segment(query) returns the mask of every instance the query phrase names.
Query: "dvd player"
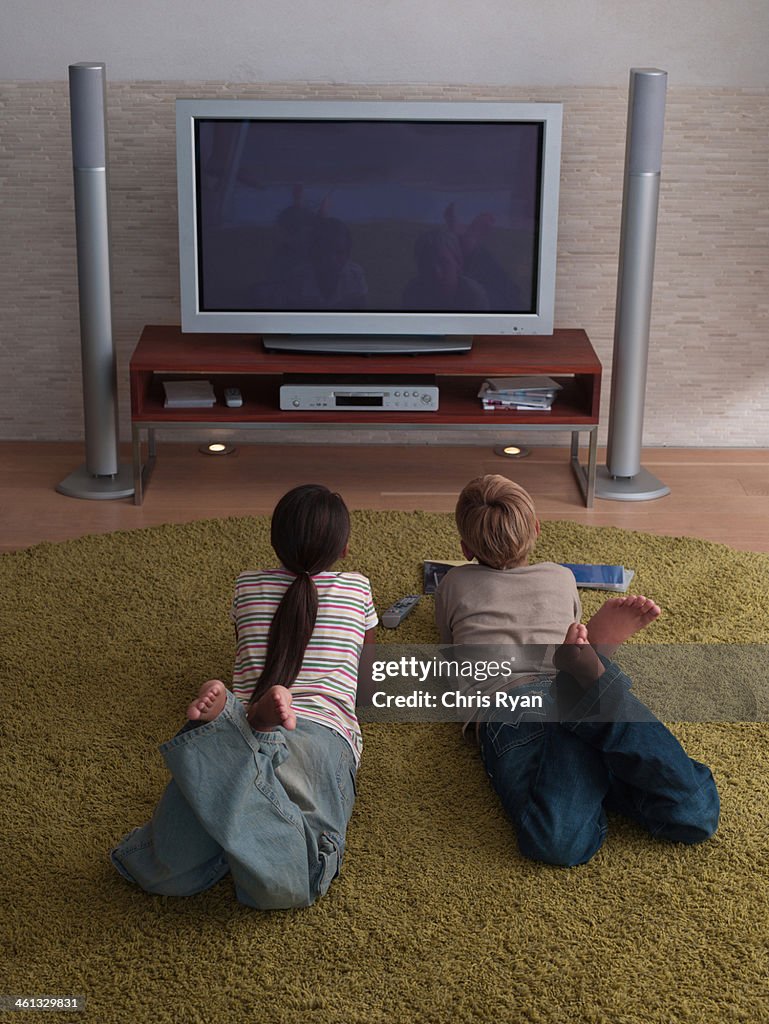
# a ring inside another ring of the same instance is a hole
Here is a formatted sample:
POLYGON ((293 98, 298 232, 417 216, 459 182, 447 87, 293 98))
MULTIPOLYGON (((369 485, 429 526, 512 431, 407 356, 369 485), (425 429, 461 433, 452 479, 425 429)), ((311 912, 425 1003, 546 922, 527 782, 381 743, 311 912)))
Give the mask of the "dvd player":
POLYGON ((433 412, 438 410, 439 394, 435 377, 430 375, 391 375, 386 377, 373 375, 347 375, 285 374, 280 389, 280 409, 286 411, 377 411, 433 412))

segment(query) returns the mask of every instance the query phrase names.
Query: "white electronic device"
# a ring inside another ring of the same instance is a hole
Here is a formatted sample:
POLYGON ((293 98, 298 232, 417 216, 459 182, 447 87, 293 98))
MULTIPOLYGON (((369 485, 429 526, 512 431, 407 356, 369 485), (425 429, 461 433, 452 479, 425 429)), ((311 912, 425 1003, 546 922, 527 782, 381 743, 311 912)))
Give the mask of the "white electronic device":
POLYGON ((280 409, 288 411, 328 410, 332 411, 435 412, 439 406, 439 394, 434 375, 390 375, 386 376, 294 374, 285 374, 280 389, 280 409))
POLYGON ((237 408, 243 405, 242 395, 239 389, 235 387, 227 387, 224 392, 225 402, 226 405, 231 408, 237 408))

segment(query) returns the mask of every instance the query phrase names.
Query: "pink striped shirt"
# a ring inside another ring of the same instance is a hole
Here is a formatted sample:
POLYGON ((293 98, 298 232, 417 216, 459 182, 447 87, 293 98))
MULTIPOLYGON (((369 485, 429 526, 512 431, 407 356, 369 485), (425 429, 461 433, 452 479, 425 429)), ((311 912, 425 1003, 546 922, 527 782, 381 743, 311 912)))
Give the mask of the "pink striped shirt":
MULTIPOLYGON (((318 613, 314 629, 306 650, 299 675, 291 687, 293 709, 297 715, 320 723, 336 731, 349 742, 357 761, 362 750, 362 736, 355 709, 358 665, 365 632, 378 623, 369 580, 358 573, 328 571, 312 577, 318 592, 318 613)), ((269 626, 280 601, 295 576, 285 569, 241 573, 237 580, 231 614, 236 630, 236 654, 232 688, 235 696, 247 703, 264 665, 269 626)))

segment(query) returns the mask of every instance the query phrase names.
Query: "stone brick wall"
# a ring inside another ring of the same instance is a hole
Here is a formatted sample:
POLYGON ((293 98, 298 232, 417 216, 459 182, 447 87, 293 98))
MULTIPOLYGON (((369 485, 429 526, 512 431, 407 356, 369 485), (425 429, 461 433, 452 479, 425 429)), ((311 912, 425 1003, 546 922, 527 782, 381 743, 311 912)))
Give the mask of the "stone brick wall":
MULTIPOLYGON (((668 88, 644 440, 650 446, 769 446, 769 145, 767 90, 668 88)), ((564 114, 556 325, 586 328, 605 367, 601 441, 605 436, 608 412, 627 103, 627 88, 508 89, 449 86, 338 86, 295 83, 253 87, 211 82, 143 82, 108 84, 114 332, 118 364, 122 437, 129 437, 127 363, 143 324, 179 322, 174 117, 176 97, 283 97, 562 101, 564 114)), ((82 398, 67 84, 63 82, 17 82, 0 85, 0 194, 2 233, 0 252, 0 439, 70 440, 82 437, 82 398)), ((428 442, 441 435, 427 430, 396 433, 399 440, 428 442)), ((488 442, 490 434, 468 431, 463 440, 488 442)), ((318 440, 294 431, 285 439, 318 440)))

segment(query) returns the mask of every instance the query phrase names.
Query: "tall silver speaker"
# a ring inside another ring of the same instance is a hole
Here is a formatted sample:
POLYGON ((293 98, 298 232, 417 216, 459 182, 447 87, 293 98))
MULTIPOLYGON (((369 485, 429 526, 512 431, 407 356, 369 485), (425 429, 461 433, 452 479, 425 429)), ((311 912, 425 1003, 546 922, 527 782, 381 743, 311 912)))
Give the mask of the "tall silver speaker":
POLYGON ((104 63, 84 62, 69 66, 70 111, 72 143, 83 388, 86 462, 57 485, 56 490, 68 496, 90 499, 114 499, 128 497, 134 493, 131 465, 119 466, 117 383, 111 308, 111 273, 106 116, 106 76, 104 63))
POLYGON ((595 493, 599 498, 621 500, 648 500, 668 495, 670 488, 640 466, 641 455, 661 165, 667 74, 660 69, 631 69, 630 79, 624 180, 607 454, 607 465, 597 469, 595 493))

